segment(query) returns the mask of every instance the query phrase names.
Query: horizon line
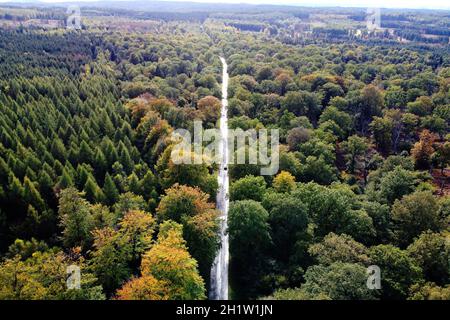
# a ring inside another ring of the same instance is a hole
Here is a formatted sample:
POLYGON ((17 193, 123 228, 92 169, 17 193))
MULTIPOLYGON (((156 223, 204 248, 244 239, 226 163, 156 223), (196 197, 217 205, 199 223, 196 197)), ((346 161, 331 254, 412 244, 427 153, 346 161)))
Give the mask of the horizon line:
POLYGON ((236 1, 232 0, 231 1, 223 0, 216 2, 212 0, 152 0, 148 1, 138 0, 72 0, 67 1, 61 0, 14 0, 0 0, 0 4, 12 4, 31 5, 35 4, 50 5, 54 5, 72 3, 94 4, 97 3, 117 3, 138 2, 147 4, 151 4, 153 2, 166 3, 184 3, 187 5, 190 3, 201 4, 239 6, 237 5, 260 6, 289 7, 327 8, 341 8, 356 9, 372 7, 377 7, 381 9, 400 10, 398 9, 417 10, 437 10, 448 11, 450 10, 450 6, 413 6, 409 7, 395 6, 372 6, 368 4, 364 5, 363 4, 359 5, 358 3, 345 5, 347 4, 315 3, 317 4, 309 3, 295 3, 285 2, 275 3, 271 0, 267 1, 263 0, 240 0, 236 1))

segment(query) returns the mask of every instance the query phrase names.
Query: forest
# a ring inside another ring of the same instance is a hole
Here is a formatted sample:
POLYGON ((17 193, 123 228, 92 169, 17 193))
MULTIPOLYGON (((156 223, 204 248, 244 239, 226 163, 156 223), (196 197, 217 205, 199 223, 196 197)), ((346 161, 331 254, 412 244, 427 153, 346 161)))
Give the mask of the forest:
POLYGON ((386 10, 382 15, 382 32, 356 36, 354 30, 365 28, 364 10, 347 8, 288 8, 198 4, 190 9, 162 5, 152 12, 143 4, 123 10, 119 3, 109 7, 82 7, 81 30, 65 29, 66 9, 55 6, 0 6, 0 300, 195 300, 208 298, 211 266, 219 248, 219 212, 216 206, 217 164, 175 164, 170 157, 174 144, 170 134, 179 127, 193 131, 193 122, 200 119, 206 128, 217 128, 220 119, 222 68, 219 56, 227 58, 229 75, 228 106, 229 127, 233 129, 280 129, 280 169, 275 176, 261 176, 258 164, 230 164, 230 203, 228 225, 230 244, 230 299, 323 300, 450 300, 450 12, 442 10, 386 10), (367 267, 375 265, 381 269, 381 289, 373 290, 366 286, 367 267), (73 265, 81 269, 80 288, 67 288, 67 269, 73 265))

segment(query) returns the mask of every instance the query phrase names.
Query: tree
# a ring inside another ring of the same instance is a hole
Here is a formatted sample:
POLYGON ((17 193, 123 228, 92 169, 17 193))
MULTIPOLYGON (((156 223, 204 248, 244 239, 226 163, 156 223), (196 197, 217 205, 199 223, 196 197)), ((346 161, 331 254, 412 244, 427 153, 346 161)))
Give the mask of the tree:
POLYGON ((379 116, 384 103, 382 94, 378 88, 372 85, 368 85, 362 89, 361 96, 361 108, 362 106, 361 115, 361 129, 363 133, 366 131, 367 125, 371 120, 375 116, 379 116))
POLYGON ((391 171, 387 173, 381 178, 379 192, 381 199, 385 200, 389 205, 393 204, 395 200, 400 199, 404 196, 412 193, 415 189, 415 185, 416 177, 413 172, 406 170, 399 166, 397 166, 391 171))
MULTIPOLYGON (((345 112, 341 111, 337 108, 333 106, 328 106, 323 112, 320 117, 319 124, 322 124, 330 120, 337 124, 338 126, 345 134, 351 131, 352 127, 352 119, 350 115, 345 112)), ((343 136, 340 138, 344 138, 343 136)))
POLYGON ((231 203, 229 211, 229 223, 230 253, 231 257, 230 266, 234 287, 237 293, 242 297, 252 297, 256 296, 259 290, 258 281, 264 273, 265 266, 268 262, 266 258, 268 251, 272 244, 268 223, 269 215, 267 211, 257 202, 253 200, 242 200, 231 203))
POLYGON ((372 220, 374 227, 376 231, 376 238, 374 239, 375 243, 389 243, 394 238, 393 234, 393 230, 390 208, 387 204, 383 204, 378 202, 371 201, 363 202, 363 208, 367 213, 372 220))
POLYGON ((258 81, 267 80, 273 78, 273 71, 271 67, 267 66, 263 66, 257 71, 256 78, 258 81))
POLYGON ((126 174, 130 174, 133 168, 134 164, 131 158, 128 150, 124 144, 123 142, 120 142, 118 151, 119 155, 119 161, 123 168, 126 174))
POLYGON ((292 81, 292 79, 290 75, 284 72, 283 72, 276 76, 275 81, 279 84, 280 88, 280 95, 284 95, 286 92, 287 87, 292 81))
POLYGON ((316 95, 312 93, 306 91, 296 92, 291 91, 286 94, 285 98, 282 102, 283 109, 287 110, 293 113, 297 116, 307 115, 310 120, 315 123, 317 119, 317 115, 319 114, 319 101, 316 95))
POLYGON ((23 194, 23 198, 25 202, 32 205, 39 210, 42 211, 46 208, 45 203, 41 196, 39 192, 36 188, 33 182, 26 176, 25 176, 23 185, 24 189, 23 194))
POLYGON ((433 147, 434 142, 436 138, 435 138, 434 134, 430 133, 428 130, 423 130, 420 135, 420 140, 413 145, 415 146, 411 149, 411 153, 414 159, 416 168, 421 169, 428 169, 430 164, 432 155, 435 151, 433 147))
POLYGON ((118 295, 119 299, 151 299, 188 300, 197 300, 206 298, 205 293, 204 283, 197 270, 197 262, 189 254, 187 250, 185 241, 182 237, 182 226, 169 220, 161 224, 157 242, 143 257, 141 267, 142 278, 134 278, 118 291, 118 295))
POLYGON ((62 174, 57 184, 57 189, 63 189, 68 188, 73 186, 73 180, 71 176, 68 172, 68 171, 64 169, 62 174))
POLYGON ((422 270, 417 266, 412 258, 408 256, 407 252, 395 247, 391 245, 378 245, 369 249, 369 256, 373 264, 378 266, 381 271, 381 277, 382 297, 386 299, 405 299, 411 286, 421 281, 421 274, 422 270))
POLYGON ((170 220, 183 224, 183 236, 186 241, 190 253, 198 262, 201 273, 205 279, 209 279, 209 275, 211 266, 218 248, 218 233, 219 223, 218 219, 219 213, 214 207, 213 203, 209 202, 209 195, 203 192, 198 188, 194 188, 177 184, 166 190, 166 194, 161 200, 156 210, 159 221, 170 220))
POLYGON ((214 125, 219 118, 220 116, 221 107, 221 103, 219 99, 213 96, 206 96, 199 100, 197 104, 198 109, 202 112, 205 121, 214 125))
POLYGON ((410 292, 411 292, 410 296, 408 300, 450 300, 450 285, 446 285, 445 287, 440 287, 433 283, 428 282, 424 284, 417 284, 412 286, 410 292))
POLYGON ((303 289, 298 288, 294 289, 289 288, 287 289, 279 289, 274 292, 271 296, 267 297, 268 300, 331 300, 331 299, 326 293, 312 294, 303 289))
POLYGON ((436 151, 432 156, 433 164, 434 162, 437 166, 437 167, 441 169, 441 175, 444 175, 444 169, 448 166, 450 165, 450 141, 448 141, 444 143, 440 145, 439 145, 436 151))
POLYGON ((358 242, 365 243, 374 237, 375 231, 372 220, 356 201, 358 201, 356 196, 349 186, 338 184, 327 187, 319 185, 315 183, 309 183, 305 184, 299 184, 297 188, 292 192, 292 196, 298 199, 304 203, 308 209, 308 214, 315 226, 314 233, 316 237, 323 237, 332 232, 339 234, 343 233, 351 236, 358 242))
POLYGON ((290 193, 296 187, 294 175, 293 177, 289 172, 285 171, 281 171, 274 179, 273 182, 273 186, 276 191, 280 193, 290 193))
POLYGON ((12 258, 18 255, 21 260, 25 260, 32 256, 36 252, 44 252, 49 249, 47 244, 43 241, 39 241, 34 238, 33 237, 30 241, 26 240, 18 239, 15 240, 14 243, 9 246, 8 251, 5 255, 7 257, 12 258))
POLYGON ((118 199, 119 193, 114 182, 109 174, 110 173, 106 173, 105 180, 104 179, 103 193, 105 196, 105 201, 106 201, 108 205, 112 205, 116 203, 118 199))
POLYGON ((271 229, 270 233, 274 244, 273 255, 283 262, 285 263, 292 262, 297 264, 300 261, 305 260, 305 250, 303 250, 309 238, 307 232, 307 228, 309 221, 306 205, 300 201, 302 200, 292 197, 286 197, 282 195, 277 195, 278 200, 273 205, 270 211, 268 222, 269 222, 271 229))
POLYGON ((407 111, 411 113, 422 117, 427 115, 431 113, 433 106, 432 101, 429 97, 425 96, 420 96, 413 102, 409 102, 407 105, 407 111))
POLYGON ((51 146, 51 152, 54 158, 60 160, 58 161, 64 162, 66 158, 66 150, 64 145, 60 139, 54 139, 51 146))
POLYGON ((59 200, 58 215, 59 213, 60 224, 63 229, 62 234, 63 243, 66 248, 69 248, 79 246, 86 248, 92 238, 91 233, 93 226, 92 217, 89 210, 89 203, 81 197, 80 193, 74 188, 69 188, 61 191, 59 200))
POLYGON ((266 191, 266 182, 262 176, 256 176, 248 175, 243 178, 239 179, 231 184, 230 191, 230 198, 232 201, 250 199, 250 200, 261 201, 265 191, 266 191))
POLYGON ((299 145, 309 140, 312 134, 310 129, 301 127, 295 127, 288 131, 287 135, 286 140, 289 146, 289 150, 293 151, 297 151, 300 149, 299 145))
POLYGON ((108 226, 102 229, 98 229, 93 232, 94 238, 94 250, 91 251, 91 267, 103 285, 108 294, 112 294, 123 282, 129 278, 132 273, 137 271, 140 264, 142 254, 150 249, 153 241, 152 238, 155 226, 155 220, 150 214, 143 211, 133 210, 126 213, 119 223, 117 230, 108 226))
POLYGON ((406 246, 412 242, 414 238, 420 235, 424 231, 430 230, 435 232, 439 231, 442 225, 438 211, 438 204, 434 196, 429 191, 419 191, 412 194, 404 196, 401 200, 396 200, 392 208, 392 217, 395 227, 395 233, 398 243, 402 246, 406 246))
POLYGON ((365 266, 369 265, 370 261, 367 248, 363 245, 357 242, 351 237, 345 234, 337 235, 333 233, 329 233, 322 241, 322 242, 311 245, 308 250, 311 255, 315 257, 320 264, 329 265, 336 262, 349 263, 356 263, 365 266))
POLYGON ((370 124, 370 128, 371 128, 376 145, 380 152, 387 156, 390 153, 392 144, 392 136, 393 124, 392 120, 386 117, 380 118, 382 117, 374 117, 372 122, 370 124))
POLYGON ((450 256, 450 244, 447 236, 429 231, 424 231, 407 249, 409 254, 423 270, 426 280, 431 281, 438 284, 445 285, 448 281, 450 274, 449 266, 450 256))
POLYGON ((125 192, 127 193, 124 193, 119 196, 119 200, 115 203, 114 208, 117 218, 121 218, 128 212, 132 210, 145 210, 146 204, 142 196, 138 195, 136 195, 130 192, 125 192))
MULTIPOLYGON (((166 168, 161 168, 161 162, 158 160, 158 168, 161 173, 162 179, 161 183, 164 188, 169 188, 177 183, 182 185, 186 185, 199 188, 213 196, 214 196, 217 189, 217 179, 215 178, 211 180, 207 164, 205 163, 206 159, 202 159, 202 164, 176 164, 169 158, 166 168)), ((193 152, 190 159, 196 159, 193 152)), ((172 150, 169 146, 165 152, 172 150)), ((170 151, 167 156, 170 156, 170 151)))
POLYGON ((103 175, 107 171, 108 167, 106 158, 103 153, 101 149, 102 148, 97 147, 96 150, 96 152, 94 158, 93 165, 95 169, 96 173, 100 174, 98 175, 103 175))
POLYGON ((117 217, 114 213, 110 211, 110 208, 104 205, 100 204, 90 205, 90 210, 93 222, 94 228, 95 229, 102 229, 106 227, 114 227, 116 224, 117 217))
POLYGON ((365 182, 367 177, 368 155, 368 151, 370 150, 371 146, 370 142, 364 137, 361 137, 357 135, 351 135, 347 140, 343 142, 342 146, 347 153, 346 157, 347 161, 347 167, 350 173, 358 173, 363 175, 365 182))
POLYGON ((104 195, 102 190, 101 189, 98 185, 94 178, 90 177, 86 180, 83 190, 87 199, 88 200, 94 203, 100 202, 104 199, 104 195))
POLYGON ((155 227, 155 220, 149 213, 138 210, 132 210, 127 213, 118 224, 119 228, 118 236, 126 248, 131 267, 137 267, 140 262, 141 255, 150 248, 153 240, 152 239, 155 227))
POLYGON ((287 152, 281 148, 280 147, 279 162, 279 169, 282 171, 286 171, 290 173, 295 177, 298 177, 301 168, 301 164, 300 161, 293 152, 287 152))
POLYGON ((155 176, 150 169, 145 174, 143 178, 139 182, 139 186, 142 191, 143 195, 147 198, 153 198, 157 196, 156 192, 157 180, 155 176))
POLYGON ((141 188, 139 182, 138 176, 133 172, 132 174, 128 176, 127 181, 127 186, 128 184, 127 191, 128 191, 135 194, 141 194, 143 193, 141 188))
POLYGON ((169 300, 170 298, 168 287, 168 283, 166 281, 157 279, 151 275, 147 275, 135 278, 134 278, 127 282, 117 291, 116 296, 116 300, 169 300))
MULTIPOLYGON (((61 251, 54 249, 42 251, 35 251, 30 257, 24 258, 18 255, 4 260, 0 265, 0 300, 101 300, 105 299, 101 286, 96 285, 96 278, 86 268, 83 258, 75 259, 71 259, 61 251), (66 284, 66 271, 70 265, 77 265, 81 270, 82 275, 80 285, 81 289, 69 289, 66 284)), ((79 252, 73 251, 72 256, 79 256, 79 252)))
POLYGON ((300 180, 304 182, 314 181, 318 183, 326 185, 329 184, 337 179, 335 172, 336 170, 335 168, 327 163, 323 157, 308 156, 305 163, 301 167, 300 176, 300 180))
POLYGON ((92 150, 90 146, 84 141, 82 141, 80 145, 80 149, 79 153, 78 158, 79 163, 84 163, 91 164, 93 161, 94 155, 92 150))
POLYGON ((344 92, 341 86, 341 85, 336 84, 331 82, 327 82, 327 83, 323 85, 320 91, 323 93, 322 106, 327 106, 333 97, 342 96, 344 95, 344 92))
POLYGON ((90 178, 95 180, 95 179, 92 174, 92 170, 89 165, 83 164, 77 166, 76 174, 74 176, 76 177, 75 180, 76 187, 79 189, 82 189, 86 183, 89 177, 90 178))
POLYGON ((161 221, 170 219, 180 223, 184 217, 194 216, 195 215, 214 208, 214 204, 209 202, 209 195, 203 192, 199 188, 195 188, 183 185, 176 184, 165 191, 166 195, 161 200, 157 210, 158 217, 161 221))
POLYGON ((93 231, 93 249, 90 253, 90 257, 89 264, 91 269, 104 287, 106 293, 110 295, 125 281, 129 278, 132 273, 131 267, 128 264, 127 243, 124 243, 118 232, 109 226, 102 229, 97 229, 93 231))
POLYGON ((407 96, 405 92, 403 91, 401 87, 395 85, 390 87, 386 91, 385 97, 384 98, 386 106, 390 108, 401 108, 405 106, 407 102, 407 96))
POLYGON ((373 300, 377 297, 374 291, 367 288, 366 283, 367 281, 366 268, 358 264, 337 262, 327 266, 317 265, 308 268, 305 274, 305 282, 301 287, 302 290, 309 295, 318 296, 326 296, 333 300, 373 300))

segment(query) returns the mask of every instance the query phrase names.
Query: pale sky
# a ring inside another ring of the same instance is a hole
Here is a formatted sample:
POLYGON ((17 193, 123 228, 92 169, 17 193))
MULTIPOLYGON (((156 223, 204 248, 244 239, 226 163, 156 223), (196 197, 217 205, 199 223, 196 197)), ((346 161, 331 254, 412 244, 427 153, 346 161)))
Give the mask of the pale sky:
MULTIPOLYGON (((176 0, 179 1, 200 2, 213 3, 239 3, 262 4, 278 4, 295 5, 318 6, 331 6, 354 7, 368 7, 391 8, 427 8, 450 9, 450 4, 448 0, 368 0, 176 0)), ((51 3, 64 2, 72 2, 69 0, 65 1, 59 0, 41 0, 41 2, 51 3)), ((86 2, 97 1, 99 0, 76 0, 75 2, 86 2)), ((0 0, 0 2, 14 2, 14 0, 0 0)), ((19 2, 24 2, 23 0, 19 2)))

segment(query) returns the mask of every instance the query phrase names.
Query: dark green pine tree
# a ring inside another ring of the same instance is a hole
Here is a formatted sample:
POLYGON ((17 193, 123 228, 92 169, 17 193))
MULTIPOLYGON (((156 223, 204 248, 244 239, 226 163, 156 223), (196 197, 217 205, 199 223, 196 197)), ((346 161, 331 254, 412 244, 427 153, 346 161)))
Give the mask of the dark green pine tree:
POLYGON ((41 193, 44 199, 48 200, 53 194, 52 187, 53 189, 53 182, 50 176, 45 170, 41 170, 39 174, 38 180, 40 193, 41 193))
POLYGON ((142 190, 140 186, 139 180, 136 174, 133 172, 132 174, 128 176, 128 191, 141 196, 142 190))
POLYGON ((117 202, 119 194, 119 193, 115 184, 108 172, 105 177, 104 185, 103 187, 103 191, 105 198, 105 202, 109 205, 113 205, 117 202))
POLYGON ((106 158, 101 149, 97 147, 96 150, 96 152, 94 158, 93 166, 95 170, 95 173, 97 177, 103 177, 105 174, 108 168, 107 167, 107 162, 106 158))
POLYGON ((57 189, 61 190, 64 189, 65 189, 74 185, 73 180, 73 179, 66 169, 64 169, 62 174, 57 184, 57 189))
POLYGON ((83 189, 83 191, 85 194, 86 199, 92 203, 98 203, 103 201, 104 197, 102 190, 100 188, 95 180, 92 176, 89 176, 83 189))
POLYGON ((122 137, 126 137, 131 138, 133 132, 129 123, 128 122, 124 122, 122 126, 120 132, 121 130, 121 135, 122 137))
POLYGON ((102 150, 107 162, 107 166, 110 167, 118 160, 118 156, 117 151, 112 142, 109 138, 105 138, 102 143, 102 150))
POLYGON ((5 162, 3 158, 0 157, 0 181, 7 181, 7 179, 11 171, 9 167, 6 162, 5 162))
POLYGON ((20 201, 18 200, 22 199, 24 193, 24 189, 19 179, 16 177, 11 173, 9 177, 10 182, 8 187, 10 199, 11 199, 15 202, 20 201))
POLYGON ((55 160, 54 162, 53 169, 56 174, 57 175, 59 176, 63 174, 64 170, 64 166, 62 164, 59 160, 55 160))
POLYGON ((91 164, 93 160, 94 157, 93 152, 89 145, 84 141, 82 141, 80 145, 80 149, 78 157, 80 157, 78 159, 79 163, 84 163, 91 164))
POLYGON ((119 161, 123 167, 123 169, 126 173, 127 175, 130 174, 133 169, 134 165, 134 164, 126 147, 122 142, 120 142, 119 147, 119 161))
MULTIPOLYGON (((4 189, 0 184, 0 202, 6 201, 7 200, 6 193, 4 190, 4 189)), ((1 216, 1 212, 2 212, 0 208, 0 221, 6 221, 1 216)), ((0 225, 0 231, 1 229, 1 223, 0 225)), ((0 238, 1 240, 1 235, 0 238)))
POLYGON ((140 189, 142 190, 144 198, 150 198, 153 193, 154 193, 156 185, 156 179, 152 171, 148 170, 140 182, 140 189))
POLYGON ((55 139, 54 139, 52 144, 51 146, 51 150, 52 156, 62 162, 64 162, 66 158, 66 150, 64 145, 62 141, 58 138, 57 138, 55 139))
POLYGON ((8 160, 8 164, 12 169, 12 170, 17 177, 22 178, 25 176, 26 172, 26 165, 18 158, 10 154, 10 160, 8 160))
POLYGON ((79 164, 77 168, 76 181, 76 185, 78 189, 82 189, 86 183, 86 182, 88 179, 92 174, 88 170, 85 165, 81 164, 79 164))
POLYGON ((31 180, 36 181, 37 179, 36 173, 35 172, 31 167, 27 167, 25 175, 31 179, 31 180))
POLYGON ((24 191, 23 196, 24 200, 27 204, 31 204, 32 206, 42 212, 45 208, 45 203, 36 187, 32 181, 26 176, 24 179, 24 191))

